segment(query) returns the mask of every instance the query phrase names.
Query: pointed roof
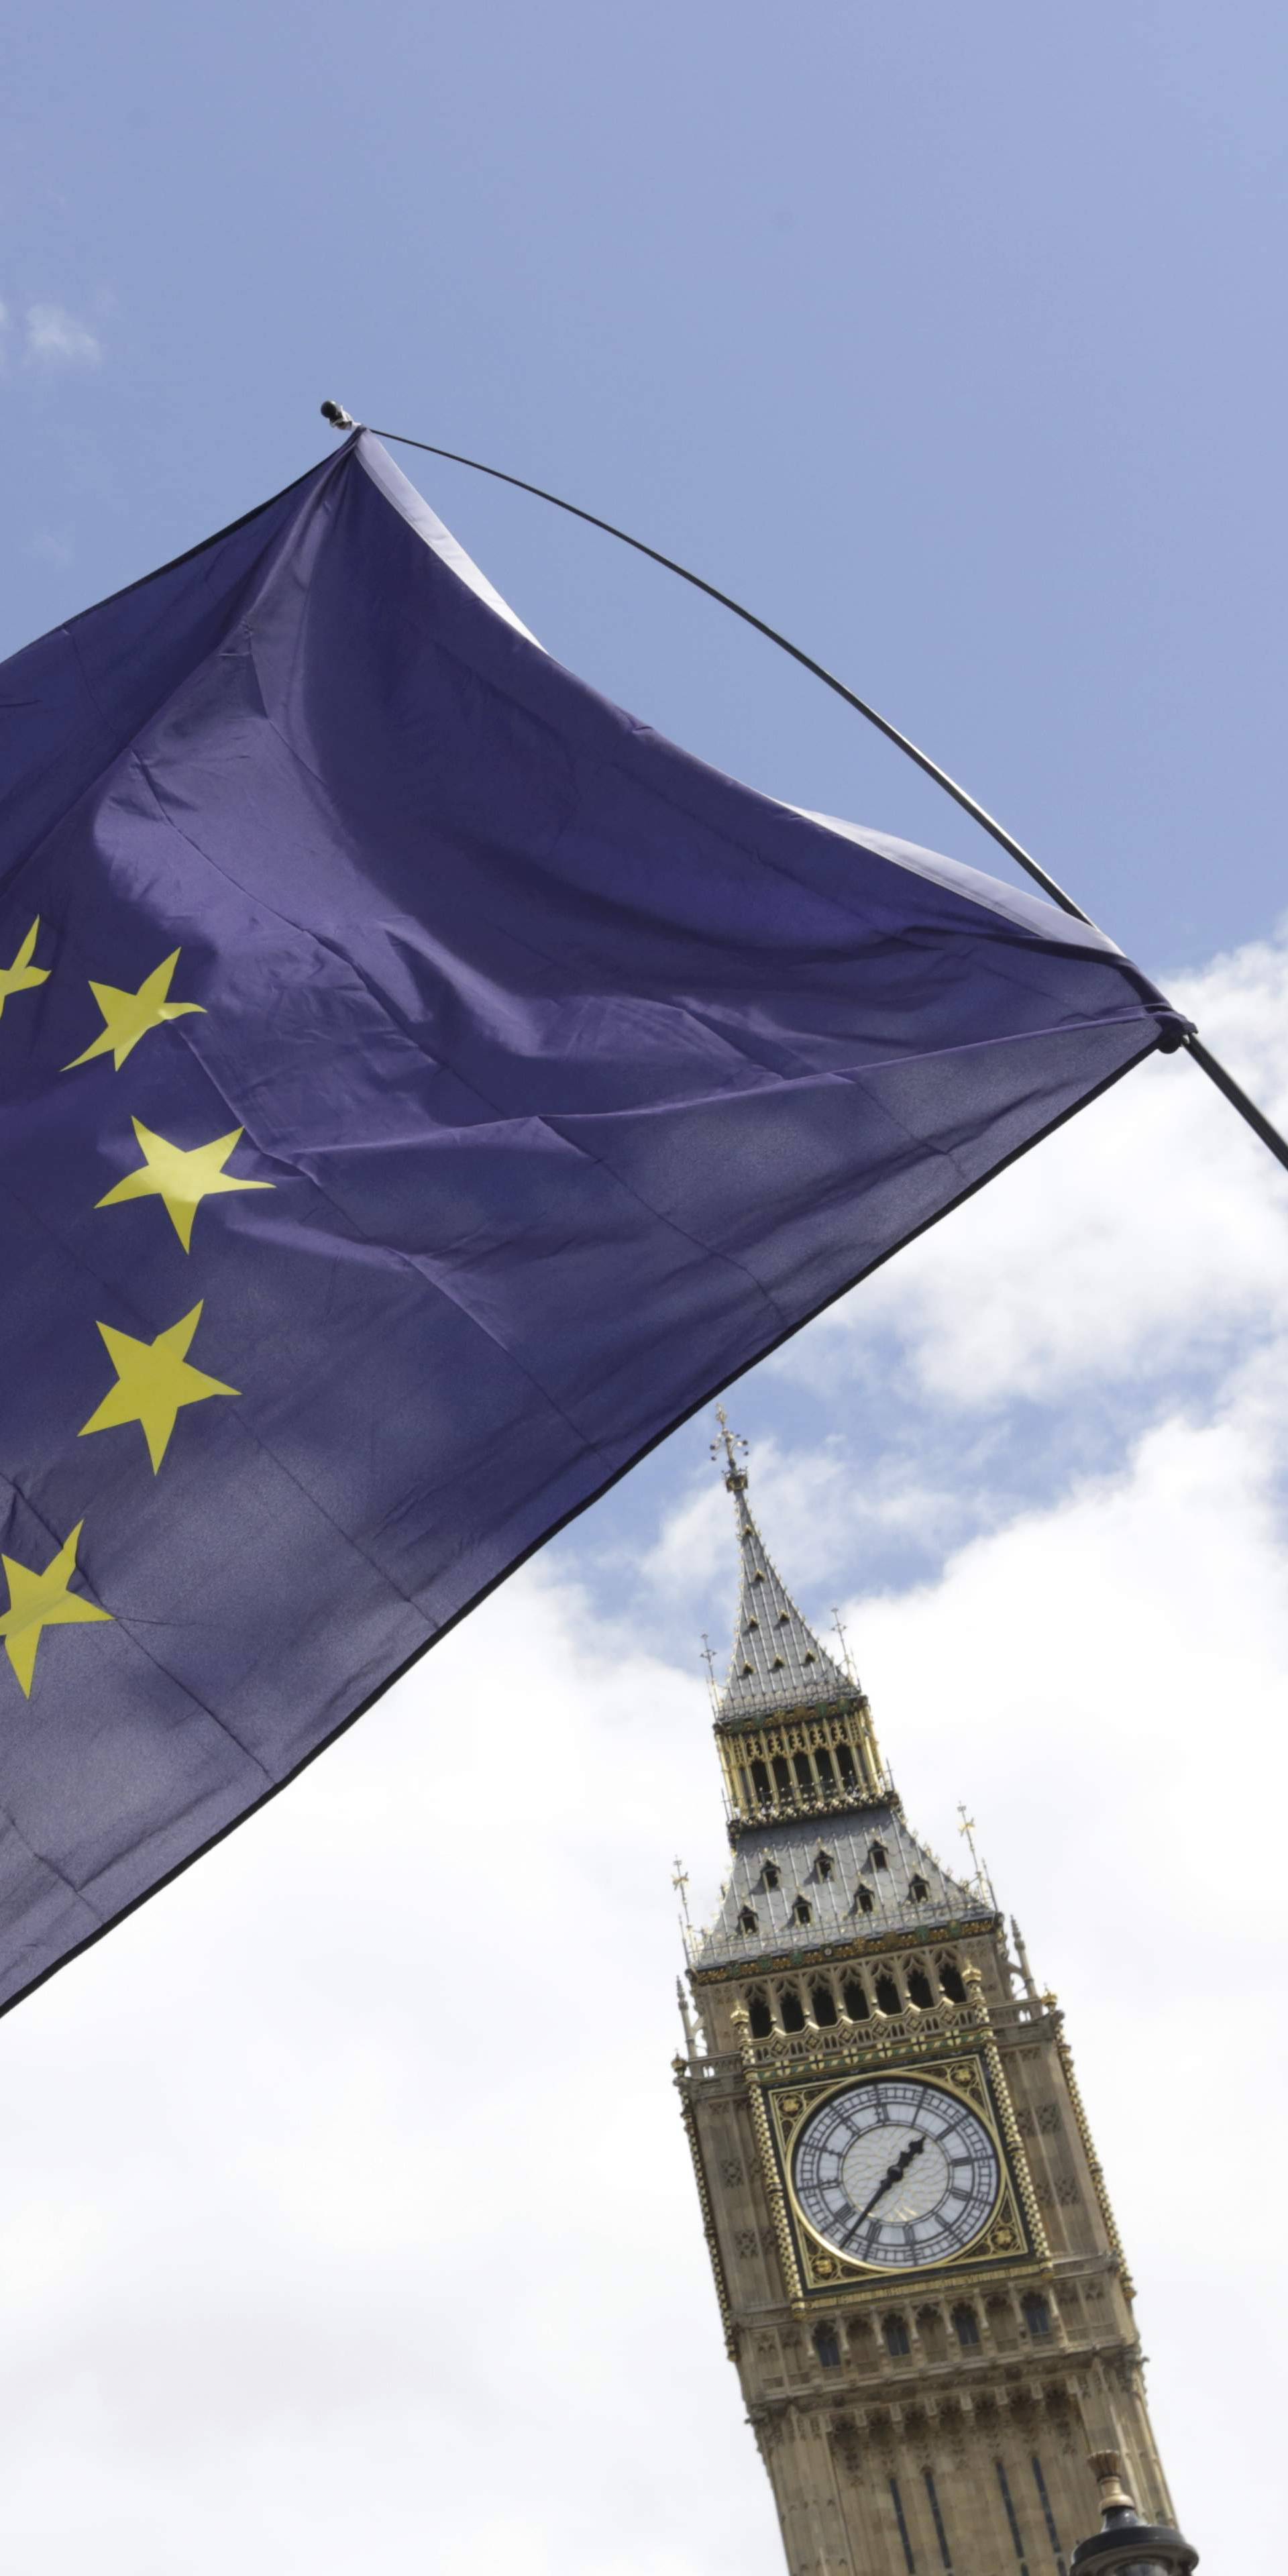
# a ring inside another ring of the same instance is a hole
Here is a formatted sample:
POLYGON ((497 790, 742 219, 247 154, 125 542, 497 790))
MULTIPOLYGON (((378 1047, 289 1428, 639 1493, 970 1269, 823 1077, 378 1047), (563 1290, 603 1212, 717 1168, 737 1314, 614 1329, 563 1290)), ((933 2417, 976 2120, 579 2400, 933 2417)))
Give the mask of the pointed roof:
POLYGON ((735 1502, 741 1562, 741 1592, 729 1674, 718 1702, 717 1716, 720 1723, 764 1717, 862 1696, 856 1683, 844 1673, 820 1643, 788 1593, 765 1548, 747 1500, 747 1474, 737 1455, 747 1445, 730 1432, 722 1409, 717 1408, 720 1436, 712 1445, 713 1456, 723 1450, 727 1462, 724 1481, 735 1502))

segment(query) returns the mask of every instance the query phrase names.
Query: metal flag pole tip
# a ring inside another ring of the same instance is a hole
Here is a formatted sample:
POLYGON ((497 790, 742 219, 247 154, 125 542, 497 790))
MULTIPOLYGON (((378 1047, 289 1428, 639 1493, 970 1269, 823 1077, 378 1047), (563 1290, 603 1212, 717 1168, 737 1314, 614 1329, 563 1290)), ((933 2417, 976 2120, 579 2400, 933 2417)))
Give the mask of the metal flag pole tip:
POLYGON ((321 415, 337 430, 346 430, 356 428, 358 424, 343 406, 331 399, 325 399, 320 406, 321 415))

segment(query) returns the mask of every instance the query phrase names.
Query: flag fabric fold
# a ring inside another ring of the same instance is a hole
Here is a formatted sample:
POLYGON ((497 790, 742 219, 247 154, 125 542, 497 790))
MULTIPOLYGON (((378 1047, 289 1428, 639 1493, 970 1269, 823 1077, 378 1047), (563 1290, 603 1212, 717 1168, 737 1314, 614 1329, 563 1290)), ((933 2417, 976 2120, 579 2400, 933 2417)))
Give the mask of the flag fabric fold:
POLYGON ((367 432, 243 522, 14 657, 0 670, 0 1316, 6 1365, 0 1407, 0 2003, 13 2001, 274 1791, 478 1597, 707 1397, 1175 1031, 1176 1013, 1113 944, 1026 894, 903 844, 796 812, 714 773, 592 693, 529 638, 367 432))

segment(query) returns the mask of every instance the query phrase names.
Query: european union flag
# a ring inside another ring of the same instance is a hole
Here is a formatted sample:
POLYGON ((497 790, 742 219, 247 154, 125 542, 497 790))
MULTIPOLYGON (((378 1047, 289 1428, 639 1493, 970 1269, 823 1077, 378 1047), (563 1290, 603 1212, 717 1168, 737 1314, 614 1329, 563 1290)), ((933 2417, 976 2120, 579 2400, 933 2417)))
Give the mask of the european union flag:
POLYGON ((1177 1015, 1112 944, 1036 899, 906 845, 802 815, 715 774, 593 694, 530 639, 367 433, 245 520, 10 660, 0 675, 5 813, 0 851, 0 1512, 0 1999, 13 2001, 283 1784, 482 1594, 717 1389, 1154 1048, 1177 1015))

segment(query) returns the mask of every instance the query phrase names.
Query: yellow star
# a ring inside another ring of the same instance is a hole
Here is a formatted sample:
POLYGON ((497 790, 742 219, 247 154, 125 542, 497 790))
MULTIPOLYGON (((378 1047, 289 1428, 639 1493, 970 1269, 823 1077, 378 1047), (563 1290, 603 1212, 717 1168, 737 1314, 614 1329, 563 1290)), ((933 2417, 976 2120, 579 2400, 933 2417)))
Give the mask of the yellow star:
POLYGON ((202 1313, 202 1300, 175 1325, 162 1331, 151 1344, 100 1323, 98 1327, 117 1374, 117 1383, 83 1427, 80 1436, 137 1421, 142 1426, 155 1474, 164 1456, 180 1408, 217 1396, 236 1396, 241 1393, 188 1364, 186 1355, 202 1313))
POLYGON ((149 1130, 138 1118, 131 1121, 145 1162, 113 1186, 97 1204, 99 1208, 153 1195, 161 1197, 185 1251, 189 1251, 196 1210, 206 1195, 275 1187, 272 1183, 229 1176, 223 1168, 244 1132, 240 1127, 198 1148, 184 1150, 149 1130))
POLYGON ((40 926, 39 916, 37 916, 21 944, 12 965, 7 969, 0 968, 0 1017, 2 1017, 7 1000, 16 993, 37 987, 48 979, 49 971, 35 968, 31 963, 40 926))
POLYGON ((25 1696, 30 1696, 38 1648, 45 1626, 110 1621, 112 1614, 68 1588, 76 1568, 76 1552, 83 1521, 78 1523, 44 1572, 39 1574, 2 1555, 0 1562, 8 1582, 10 1606, 0 1617, 0 1631, 12 1667, 25 1696))
POLYGON ((166 997, 181 950, 177 949, 143 980, 137 994, 90 980, 90 989, 104 1019, 104 1029, 83 1053, 62 1069, 69 1070, 111 1051, 116 1069, 120 1070, 136 1043, 150 1030, 187 1013, 202 1012, 204 1007, 191 1002, 170 1002, 166 997))

